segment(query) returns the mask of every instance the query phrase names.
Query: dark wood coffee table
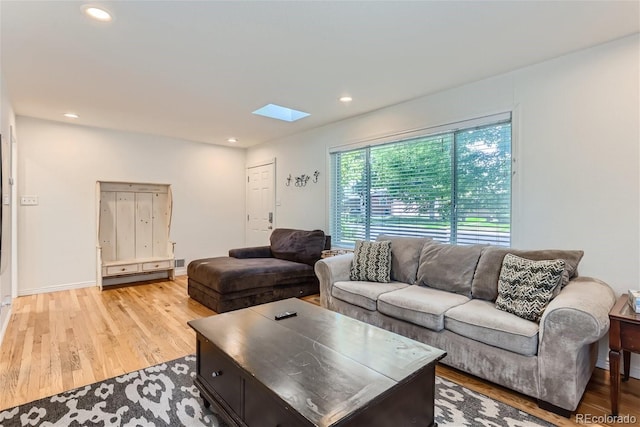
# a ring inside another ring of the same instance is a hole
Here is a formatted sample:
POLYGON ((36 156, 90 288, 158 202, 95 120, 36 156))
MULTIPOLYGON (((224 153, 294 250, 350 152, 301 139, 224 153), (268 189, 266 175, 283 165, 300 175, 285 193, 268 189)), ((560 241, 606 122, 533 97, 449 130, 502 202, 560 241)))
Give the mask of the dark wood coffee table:
POLYGON ((197 375, 195 382, 207 404, 212 404, 230 426, 323 426, 434 426, 435 363, 447 354, 443 351, 300 300, 292 298, 188 322, 197 334, 197 375), (298 316, 276 321, 273 317, 284 311, 296 311, 298 316))

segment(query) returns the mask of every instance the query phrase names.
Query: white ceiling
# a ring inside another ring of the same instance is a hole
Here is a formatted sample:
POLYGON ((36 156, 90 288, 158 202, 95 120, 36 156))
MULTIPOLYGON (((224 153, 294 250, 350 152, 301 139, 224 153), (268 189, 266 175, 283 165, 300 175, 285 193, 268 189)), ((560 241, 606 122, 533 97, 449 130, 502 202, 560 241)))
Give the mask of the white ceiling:
POLYGON ((241 148, 276 139, 441 90, 495 75, 640 31, 640 1, 632 1, 300 1, 103 1, 92 3, 106 7, 116 17, 110 24, 91 21, 81 13, 82 1, 0 1, 1 71, 15 114, 39 118, 228 145, 227 138, 236 137, 241 148), (307 111, 312 115, 292 124, 250 114, 269 102, 307 111), (348 105, 340 104, 338 98, 348 93, 354 100, 348 105), (61 114, 71 111, 80 115, 79 120, 66 119, 61 114))

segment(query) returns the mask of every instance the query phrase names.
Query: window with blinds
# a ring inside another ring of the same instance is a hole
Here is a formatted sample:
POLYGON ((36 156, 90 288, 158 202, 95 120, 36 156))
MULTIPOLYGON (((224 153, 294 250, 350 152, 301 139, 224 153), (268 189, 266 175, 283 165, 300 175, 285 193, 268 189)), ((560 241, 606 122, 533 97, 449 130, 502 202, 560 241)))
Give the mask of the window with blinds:
POLYGON ((331 153, 332 167, 331 233, 333 243, 338 246, 353 246, 356 240, 373 240, 380 234, 432 237, 438 241, 457 244, 483 244, 510 245, 511 211, 511 115, 496 121, 383 144, 363 147, 347 151, 331 153))

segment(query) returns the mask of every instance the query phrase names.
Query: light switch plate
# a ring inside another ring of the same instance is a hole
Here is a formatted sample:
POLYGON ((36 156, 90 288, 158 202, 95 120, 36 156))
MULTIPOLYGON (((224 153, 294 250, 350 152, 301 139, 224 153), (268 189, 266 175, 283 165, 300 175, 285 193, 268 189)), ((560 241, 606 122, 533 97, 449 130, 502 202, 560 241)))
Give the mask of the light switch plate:
POLYGON ((33 206, 38 205, 38 196, 32 195, 28 195, 30 196, 22 196, 21 199, 21 205, 24 206, 33 206))

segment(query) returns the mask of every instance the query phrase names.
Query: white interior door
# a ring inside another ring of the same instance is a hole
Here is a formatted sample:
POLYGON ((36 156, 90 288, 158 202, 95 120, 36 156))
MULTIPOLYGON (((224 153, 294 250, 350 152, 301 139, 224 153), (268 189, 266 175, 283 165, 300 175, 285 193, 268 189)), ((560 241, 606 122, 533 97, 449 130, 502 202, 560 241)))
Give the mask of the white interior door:
POLYGON ((275 193, 274 189, 275 169, 275 162, 247 168, 247 184, 246 201, 247 211, 246 234, 246 246, 263 246, 269 244, 269 238, 275 223, 275 193))

